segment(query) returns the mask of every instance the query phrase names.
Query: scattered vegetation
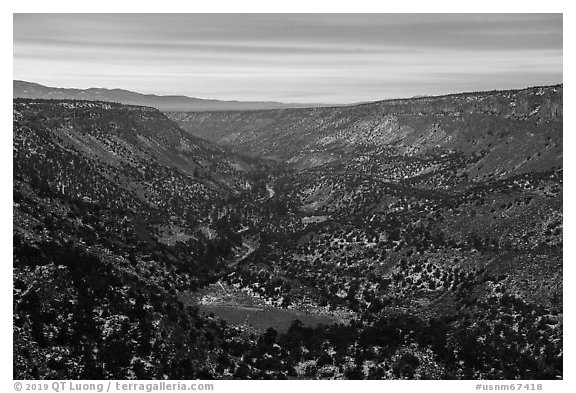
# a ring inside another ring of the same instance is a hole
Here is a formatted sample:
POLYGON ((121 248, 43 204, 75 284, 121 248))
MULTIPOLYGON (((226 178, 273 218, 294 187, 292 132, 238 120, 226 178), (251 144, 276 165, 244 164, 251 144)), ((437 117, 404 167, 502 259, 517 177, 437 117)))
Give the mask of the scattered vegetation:
POLYGON ((14 379, 190 379, 194 378, 261 379, 555 379, 563 377, 562 264, 562 88, 557 86, 512 92, 495 92, 381 102, 353 107, 249 112, 195 113, 177 117, 185 129, 220 142, 221 148, 188 133, 155 109, 98 102, 18 99, 14 101, 14 240, 14 379))

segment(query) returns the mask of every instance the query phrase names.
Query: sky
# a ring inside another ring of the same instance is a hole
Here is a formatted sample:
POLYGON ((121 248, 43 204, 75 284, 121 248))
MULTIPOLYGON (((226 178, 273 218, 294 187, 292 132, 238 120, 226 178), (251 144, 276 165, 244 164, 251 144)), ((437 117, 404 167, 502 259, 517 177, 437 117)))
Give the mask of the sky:
POLYGON ((458 92, 514 88, 563 83, 563 14, 13 14, 13 78, 56 87, 83 88, 95 87, 118 88, 159 95, 182 95, 229 100, 340 104, 421 95, 435 95, 458 92))

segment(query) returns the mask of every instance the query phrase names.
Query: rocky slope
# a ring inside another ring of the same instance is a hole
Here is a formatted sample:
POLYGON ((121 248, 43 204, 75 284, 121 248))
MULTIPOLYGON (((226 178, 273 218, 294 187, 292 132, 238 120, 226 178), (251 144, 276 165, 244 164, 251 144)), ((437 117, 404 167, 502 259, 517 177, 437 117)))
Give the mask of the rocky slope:
POLYGON ((561 166, 562 156, 562 85, 530 88, 523 90, 457 94, 447 96, 385 101, 340 108, 293 109, 251 112, 191 113, 167 113, 168 116, 192 134, 231 148, 235 151, 254 156, 266 156, 289 162, 299 168, 307 168, 339 161, 347 161, 352 157, 363 155, 380 157, 385 156, 407 156, 416 157, 439 152, 453 152, 465 154, 482 154, 482 158, 470 170, 472 175, 482 177, 490 173, 514 174, 561 166))
POLYGON ((227 277, 228 284, 248 289, 282 307, 324 307, 341 316, 350 312, 358 318, 339 334, 336 327, 315 330, 297 367, 298 376, 324 378, 562 378, 562 85, 513 91, 477 93, 380 102, 345 108, 219 113, 167 114, 188 131, 240 152, 287 162, 289 171, 268 181, 291 220, 282 225, 272 222, 263 226, 259 234, 260 248, 227 277))
POLYGON ((210 371, 202 365, 209 361, 210 342, 224 334, 220 325, 205 319, 193 310, 186 310, 177 299, 177 290, 195 288, 213 280, 212 276, 222 269, 221 263, 240 243, 231 226, 215 223, 226 219, 223 200, 251 188, 253 182, 246 177, 253 165, 207 142, 186 134, 156 109, 100 102, 17 99, 13 105, 14 215, 13 227, 14 307, 14 377, 20 379, 174 378, 210 377, 210 371))

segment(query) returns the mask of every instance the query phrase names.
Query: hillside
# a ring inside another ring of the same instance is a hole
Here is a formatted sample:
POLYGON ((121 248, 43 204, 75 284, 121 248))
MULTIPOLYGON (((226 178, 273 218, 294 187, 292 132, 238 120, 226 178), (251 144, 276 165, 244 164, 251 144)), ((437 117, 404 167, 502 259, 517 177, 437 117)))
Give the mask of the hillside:
MULTIPOLYGON (((363 343, 353 356, 356 366, 333 360, 308 362, 310 376, 334 378, 435 378, 436 372, 449 378, 558 378, 561 374, 562 310, 562 86, 386 101, 343 108, 292 109, 256 112, 166 114, 188 131, 238 152, 287 162, 287 172, 267 185, 292 217, 288 227, 270 223, 259 233, 260 248, 227 278, 231 285, 247 287, 276 304, 326 308, 339 315, 358 315, 347 345, 363 343)), ((316 332, 334 348, 330 330, 316 332)), ((311 349, 321 359, 324 351, 311 349)))
POLYGON ((217 218, 225 219, 224 201, 232 195, 237 195, 252 187, 247 174, 254 166, 214 145, 186 134, 156 109, 99 102, 18 99, 14 101, 13 147, 14 151, 14 376, 19 379, 68 378, 163 378, 165 374, 175 378, 197 378, 208 358, 209 338, 223 334, 221 325, 202 318, 195 310, 186 311, 176 297, 177 290, 195 288, 213 280, 213 276, 222 269, 220 259, 232 254, 240 241, 229 228, 216 225, 217 218))
POLYGON ((163 111, 174 111, 178 112, 199 111, 242 110, 256 110, 267 109, 317 106, 313 104, 287 104, 279 102, 255 102, 229 101, 206 99, 184 96, 162 96, 150 94, 143 94, 121 89, 92 88, 86 89, 59 88, 46 86, 30 82, 13 80, 13 98, 52 99, 62 99, 96 101, 114 102, 132 105, 136 105, 153 107, 163 111))
POLYGON ((559 165, 562 159, 561 131, 562 127, 562 85, 513 91, 501 91, 386 101, 338 108, 293 109, 251 112, 187 113, 167 113, 168 116, 192 134, 248 155, 271 157, 288 162, 299 168, 308 168, 328 163, 347 162, 365 155, 371 158, 389 156, 417 157, 438 152, 452 152, 466 155, 479 154, 484 156, 470 170, 472 176, 485 177, 492 173, 507 172, 503 175, 547 169, 559 165))
POLYGON ((477 93, 380 102, 351 107, 235 112, 163 113, 151 108, 88 101, 14 100, 14 378, 73 378, 398 379, 563 379, 563 244, 562 85, 514 91, 477 93))

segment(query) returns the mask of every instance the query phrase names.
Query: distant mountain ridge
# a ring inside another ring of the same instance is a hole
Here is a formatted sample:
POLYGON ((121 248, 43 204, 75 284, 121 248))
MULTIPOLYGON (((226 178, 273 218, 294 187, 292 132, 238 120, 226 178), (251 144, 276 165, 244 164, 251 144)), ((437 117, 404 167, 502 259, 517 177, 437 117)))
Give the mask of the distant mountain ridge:
POLYGON ((316 107, 323 105, 317 104, 293 104, 277 102, 226 101, 173 95, 163 96, 139 93, 121 89, 94 88, 84 89, 49 87, 41 84, 18 80, 13 80, 13 98, 50 99, 66 99, 114 102, 131 105, 149 106, 164 111, 183 112, 206 111, 251 110, 316 107))

